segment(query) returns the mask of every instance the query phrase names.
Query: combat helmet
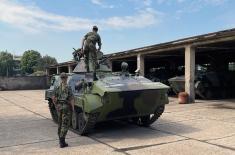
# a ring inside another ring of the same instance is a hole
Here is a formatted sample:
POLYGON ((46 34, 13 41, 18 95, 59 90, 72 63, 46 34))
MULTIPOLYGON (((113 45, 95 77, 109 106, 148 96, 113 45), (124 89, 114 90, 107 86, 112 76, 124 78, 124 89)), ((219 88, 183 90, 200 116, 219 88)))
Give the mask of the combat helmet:
POLYGON ((64 72, 63 71, 60 75, 61 80, 63 78, 67 78, 68 77, 66 73, 64 72))
POLYGON ((124 62, 122 62, 121 65, 122 72, 126 72, 128 69, 128 63, 124 62))
POLYGON ((93 28, 92 29, 96 31, 98 31, 98 27, 97 26, 93 26, 93 28))

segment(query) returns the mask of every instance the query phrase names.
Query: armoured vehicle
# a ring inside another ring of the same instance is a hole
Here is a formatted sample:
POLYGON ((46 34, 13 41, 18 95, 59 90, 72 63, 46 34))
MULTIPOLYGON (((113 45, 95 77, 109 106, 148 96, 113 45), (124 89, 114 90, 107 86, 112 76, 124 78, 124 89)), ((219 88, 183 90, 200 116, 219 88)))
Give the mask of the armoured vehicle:
MULTIPOLYGON (((199 97, 203 99, 208 99, 235 97, 234 91, 235 89, 235 80, 234 82, 235 76, 235 72, 227 71, 218 71, 209 69, 211 65, 205 64, 207 65, 198 65, 196 66, 195 75, 195 82, 194 80, 195 86, 195 94, 199 97)), ((182 76, 178 76, 171 78, 168 80, 173 91, 177 94, 180 92, 184 91, 185 87, 185 77, 183 74, 182 76)))
MULTIPOLYGON (((122 63, 122 72, 111 72, 104 60, 102 56, 101 56, 95 78, 92 72, 92 64, 90 67, 91 72, 86 72, 84 60, 83 58, 76 59, 78 63, 73 72, 68 79, 68 83, 71 87, 73 91, 75 99, 75 110, 71 117, 72 120, 71 127, 76 130, 81 135, 87 134, 92 129, 96 123, 112 120, 127 120, 141 126, 148 126, 157 120, 164 111, 165 106, 168 102, 168 98, 167 94, 168 86, 165 85, 159 82, 153 82, 141 76, 129 74, 127 70, 128 64, 126 63, 122 63)), ((51 98, 53 89, 54 86, 59 83, 59 76, 55 76, 54 83, 52 79, 52 85, 50 89, 46 91, 46 100, 48 100, 50 110, 52 117, 55 122, 57 121, 57 113, 51 98)))
POLYGON ((146 75, 146 79, 147 78, 154 82, 159 82, 163 83, 167 85, 169 85, 168 79, 174 76, 172 75, 173 73, 168 70, 164 67, 159 67, 157 68, 151 68, 149 72, 150 73, 146 75))

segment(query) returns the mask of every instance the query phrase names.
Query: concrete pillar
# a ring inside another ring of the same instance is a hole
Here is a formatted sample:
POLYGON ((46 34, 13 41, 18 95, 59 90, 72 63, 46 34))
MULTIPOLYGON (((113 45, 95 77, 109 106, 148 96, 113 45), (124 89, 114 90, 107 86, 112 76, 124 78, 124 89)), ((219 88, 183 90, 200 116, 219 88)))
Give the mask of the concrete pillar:
POLYGON ((57 67, 57 74, 60 74, 60 70, 58 66, 57 67))
POLYGON ((49 76, 50 72, 49 73, 49 68, 46 68, 46 76, 49 76))
POLYGON ((195 86, 194 82, 195 76, 195 48, 191 46, 186 46, 185 49, 185 93, 186 91, 189 95, 189 101, 190 103, 194 103, 195 101, 195 86))
POLYGON ((109 60, 108 61, 108 66, 110 67, 111 71, 113 71, 112 67, 113 63, 113 61, 109 60))
POLYGON ((68 73, 72 73, 73 71, 72 65, 68 65, 68 73))
POLYGON ((145 62, 144 55, 138 54, 137 57, 137 70, 139 70, 140 75, 143 76, 145 75, 145 62))

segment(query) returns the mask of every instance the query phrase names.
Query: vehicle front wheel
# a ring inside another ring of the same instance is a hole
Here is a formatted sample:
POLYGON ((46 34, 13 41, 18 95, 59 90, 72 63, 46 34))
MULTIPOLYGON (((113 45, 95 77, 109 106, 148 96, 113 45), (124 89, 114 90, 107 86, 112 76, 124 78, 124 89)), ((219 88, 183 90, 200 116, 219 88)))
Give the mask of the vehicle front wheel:
POLYGON ((162 105, 158 107, 157 108, 154 113, 149 115, 138 117, 136 117, 132 118, 132 121, 136 124, 138 125, 147 127, 156 121, 161 115, 164 111, 165 107, 165 105, 162 105))
POLYGON ((80 135, 82 135, 86 134, 86 128, 87 122, 85 116, 86 115, 82 112, 78 114, 78 131, 80 135))
POLYGON ((78 112, 74 111, 72 114, 72 128, 76 130, 77 128, 78 130, 78 122, 79 124, 78 119, 78 112))
POLYGON ((195 90, 197 95, 201 97, 203 99, 211 99, 213 98, 213 94, 211 89, 212 87, 208 82, 202 81, 197 81, 195 85, 196 90, 195 90))

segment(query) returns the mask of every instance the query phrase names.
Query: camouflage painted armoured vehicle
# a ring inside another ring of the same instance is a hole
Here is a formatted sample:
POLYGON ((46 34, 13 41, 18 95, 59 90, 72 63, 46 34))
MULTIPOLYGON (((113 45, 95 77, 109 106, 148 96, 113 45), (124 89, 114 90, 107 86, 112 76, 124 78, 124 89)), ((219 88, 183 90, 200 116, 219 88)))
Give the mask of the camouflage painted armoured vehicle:
MULTIPOLYGON (((195 75, 195 95, 203 99, 208 99, 225 98, 234 97, 235 83, 234 79, 235 77, 235 72, 225 71, 226 70, 222 71, 211 70, 209 65, 198 65, 196 66, 195 75)), ((183 74, 182 76, 178 76, 171 78, 168 80, 173 91, 177 94, 180 92, 184 91, 185 87, 185 77, 183 74)))
MULTIPOLYGON (((164 111, 165 106, 168 102, 168 98, 167 94, 168 86, 158 82, 153 82, 141 76, 135 75, 130 75, 127 71, 127 63, 122 63, 122 72, 112 72, 104 63, 101 59, 96 75, 95 79, 92 72, 87 73, 85 67, 84 59, 79 59, 78 63, 72 74, 68 77, 68 83, 72 88, 75 98, 75 111, 72 115, 72 128, 78 131, 78 133, 82 135, 88 133, 93 128, 96 123, 112 120, 127 120, 142 126, 148 126, 157 120, 164 111)), ((56 122, 56 111, 51 102, 51 98, 48 92, 54 88, 46 90, 46 98, 49 102, 49 105, 52 117, 56 122)))

